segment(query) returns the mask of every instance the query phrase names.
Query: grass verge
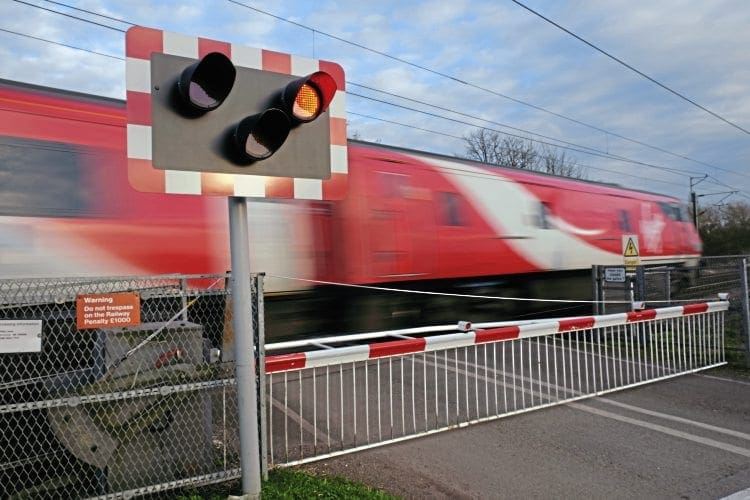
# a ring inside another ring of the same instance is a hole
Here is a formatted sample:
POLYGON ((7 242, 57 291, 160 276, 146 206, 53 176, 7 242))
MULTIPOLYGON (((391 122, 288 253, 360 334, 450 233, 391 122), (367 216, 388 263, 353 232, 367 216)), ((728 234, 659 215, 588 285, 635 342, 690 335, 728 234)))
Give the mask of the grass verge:
MULTIPOLYGON (((319 499, 342 499, 389 500, 399 498, 343 478, 319 476, 289 469, 275 469, 269 472, 269 479, 262 484, 261 499, 266 500, 319 499)), ((241 495, 240 490, 236 483, 224 491, 220 486, 188 493, 184 491, 182 495, 177 497, 181 500, 224 500, 229 495, 241 495)))
POLYGON ((277 469, 270 472, 268 481, 264 482, 262 488, 262 499, 275 500, 309 498, 334 499, 348 499, 352 498, 374 500, 393 499, 397 498, 383 492, 343 478, 333 477, 317 476, 298 471, 286 469, 277 469))

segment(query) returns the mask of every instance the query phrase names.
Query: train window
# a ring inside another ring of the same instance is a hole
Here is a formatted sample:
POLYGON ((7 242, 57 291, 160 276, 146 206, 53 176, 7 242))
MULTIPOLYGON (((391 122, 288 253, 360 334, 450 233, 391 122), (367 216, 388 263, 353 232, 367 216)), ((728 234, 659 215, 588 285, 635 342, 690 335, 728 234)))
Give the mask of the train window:
POLYGON ((540 229, 551 229, 552 225, 550 220, 551 210, 548 202, 539 202, 539 211, 538 224, 537 224, 540 229))
POLYGON ((628 233, 632 232, 632 227, 629 214, 626 210, 620 210, 619 215, 619 224, 620 228, 623 232, 628 233))
POLYGON ((462 201, 461 197, 458 193, 450 192, 440 192, 441 210, 441 225, 452 226, 462 226, 466 225, 464 210, 462 206, 462 201))
POLYGON ((87 209, 88 190, 86 189, 81 155, 84 153, 71 144, 8 137, 2 136, 0 140, 0 215, 60 217, 82 216, 87 209))
POLYGON ((689 216, 687 214, 687 210, 682 207, 676 203, 662 202, 658 202, 658 204, 664 214, 671 220, 679 222, 685 222, 689 220, 689 216))
POLYGON ((378 173, 382 195, 387 198, 397 198, 404 197, 408 182, 408 176, 402 174, 398 174, 387 172, 378 172, 378 173))

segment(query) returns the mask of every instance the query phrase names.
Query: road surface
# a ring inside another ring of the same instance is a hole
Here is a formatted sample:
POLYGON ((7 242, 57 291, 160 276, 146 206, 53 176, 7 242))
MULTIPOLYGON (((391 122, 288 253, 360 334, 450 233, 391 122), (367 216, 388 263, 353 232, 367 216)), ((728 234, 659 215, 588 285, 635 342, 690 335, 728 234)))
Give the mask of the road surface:
POLYGON ((601 397, 540 410, 310 464, 304 467, 319 473, 348 477, 406 498, 691 498, 722 498, 740 492, 739 499, 750 496, 750 377, 726 370, 715 370, 639 387, 601 397))

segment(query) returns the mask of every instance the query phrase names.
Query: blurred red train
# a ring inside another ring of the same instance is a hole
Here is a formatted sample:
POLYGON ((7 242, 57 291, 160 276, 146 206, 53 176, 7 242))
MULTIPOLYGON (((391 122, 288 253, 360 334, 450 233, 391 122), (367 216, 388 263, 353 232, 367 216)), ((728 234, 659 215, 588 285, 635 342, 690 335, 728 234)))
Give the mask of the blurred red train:
MULTIPOLYGON (((348 195, 343 201, 253 201, 250 205, 251 267, 267 273, 266 291, 279 295, 279 314, 298 317, 306 315, 331 318, 347 307, 348 316, 367 320, 366 328, 394 326, 394 318, 411 317, 432 324, 450 311, 450 321, 478 317, 458 317, 464 309, 446 297, 377 295, 287 278, 465 293, 589 298, 591 264, 622 265, 622 234, 638 234, 642 263, 693 265, 700 256, 701 243, 683 205, 674 198, 597 183, 496 167, 459 159, 350 141, 348 195)), ((185 273, 220 273, 229 269, 226 201, 222 198, 139 193, 131 188, 126 176, 125 102, 8 81, 0 81, 0 277, 95 276, 185 273)), ((348 328, 346 321, 334 327, 348 328)))

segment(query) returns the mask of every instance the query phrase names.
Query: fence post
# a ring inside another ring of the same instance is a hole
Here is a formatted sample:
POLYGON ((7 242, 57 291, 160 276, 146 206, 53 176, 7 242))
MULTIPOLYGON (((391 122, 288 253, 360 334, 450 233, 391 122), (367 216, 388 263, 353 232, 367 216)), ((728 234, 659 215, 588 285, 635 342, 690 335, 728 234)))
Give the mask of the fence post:
POLYGON ((268 451, 268 434, 267 427, 268 411, 266 393, 265 362, 265 337, 264 274, 260 273, 254 276, 254 288, 255 292, 254 303, 254 320, 257 324, 257 331, 256 342, 258 387, 259 409, 259 431, 261 474, 263 480, 268 480, 268 465, 267 461, 268 451))
POLYGON ((603 314, 601 310, 601 288, 600 265, 592 265, 592 287, 594 304, 593 305, 593 314, 598 315, 603 314))
POLYGON ((646 274, 644 265, 639 265, 636 269, 636 285, 637 289, 636 294, 636 300, 645 302, 647 299, 646 274))
POLYGON ((180 290, 182 306, 182 321, 187 322, 188 320, 188 298, 187 296, 188 292, 187 279, 183 277, 180 280, 180 290))
POLYGON ((745 363, 746 367, 750 368, 750 311, 748 283, 747 264, 747 257, 740 258, 740 267, 739 271, 741 283, 741 295, 742 337, 744 345, 745 363))

